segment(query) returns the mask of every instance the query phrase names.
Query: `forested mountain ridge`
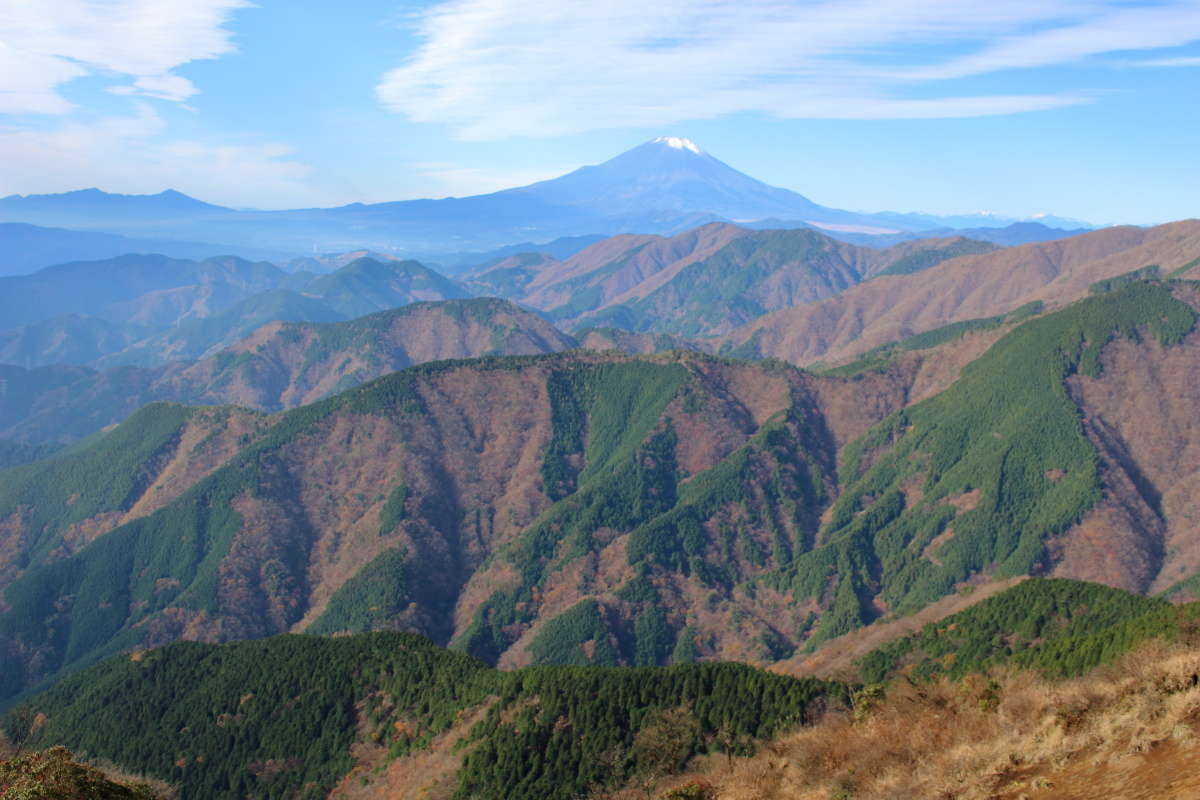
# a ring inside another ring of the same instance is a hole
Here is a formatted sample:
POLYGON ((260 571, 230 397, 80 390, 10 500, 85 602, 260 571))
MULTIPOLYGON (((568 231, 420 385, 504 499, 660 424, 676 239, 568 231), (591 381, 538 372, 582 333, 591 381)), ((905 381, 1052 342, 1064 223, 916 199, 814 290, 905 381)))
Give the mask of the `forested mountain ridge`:
POLYGON ((435 787, 439 796, 573 798, 593 788, 619 787, 635 777, 657 779, 703 752, 750 753, 758 742, 814 718, 817 708, 838 707, 847 695, 843 686, 819 680, 789 678, 734 664, 704 664, 668 668, 587 670, 549 666, 506 674, 411 635, 393 633, 334 638, 287 636, 218 646, 184 643, 110 660, 68 679, 31 702, 44 721, 32 743, 63 743, 176 784, 187 798, 205 799, 253 797, 324 797, 340 783, 376 797, 417 797, 435 787), (385 768, 428 750, 450 734, 462 744, 457 753, 442 752, 440 769, 395 784, 385 768), (668 753, 652 752, 648 740, 656 727, 668 753))
POLYGON ((154 255, 128 254, 105 260, 68 263, 46 268, 29 275, 0 278, 0 316, 6 327, 16 327, 63 314, 87 314, 115 321, 147 325, 160 324, 164 318, 174 321, 209 313, 258 292, 273 288, 288 280, 288 276, 272 264, 265 262, 254 263, 235 257, 214 257, 199 262, 154 255))
MULTIPOLYGON (((854 390, 870 404, 834 399, 818 414, 819 390, 844 381, 809 378, 791 368, 732 364, 687 355, 650 362, 609 355, 570 355, 444 363, 410 369, 274 418, 246 412, 152 405, 87 448, 3 474, 7 613, 0 624, 7 652, 26 665, 26 678, 9 672, 9 689, 133 643, 156 644, 182 636, 222 640, 318 626, 334 629, 396 625, 425 633, 441 642, 465 636, 473 653, 511 646, 473 624, 493 586, 512 582, 514 562, 526 557, 535 569, 548 534, 577 518, 574 540, 626 522, 578 515, 577 504, 587 502, 595 516, 625 506, 637 519, 655 516, 672 507, 676 465, 688 476, 729 461, 730 477, 699 484, 697 497, 715 509, 739 500, 742 482, 780 463, 779 481, 807 486, 815 506, 786 512, 775 535, 762 522, 740 533, 736 571, 751 575, 769 567, 774 538, 791 539, 817 526, 817 499, 831 484, 835 449, 903 401, 904 388, 889 376, 857 381, 854 390), (405 568, 385 570, 392 603, 366 615, 358 596, 372 587, 370 566, 357 584, 353 578, 375 558, 403 562, 405 568), (83 477, 102 462, 115 483, 106 489, 83 477), (57 613, 44 604, 65 591, 75 612, 57 613), (791 407, 808 409, 809 422, 787 419, 791 407), (586 456, 577 425, 588 420, 586 456), (642 501, 629 500, 628 491, 646 493, 642 501), (712 493, 734 489, 729 501, 712 493), (635 457, 646 465, 628 473, 635 457)), ((582 569, 602 555, 585 550, 546 571, 565 592, 544 597, 547 616, 566 610, 582 569)), ((620 556, 623 540, 603 556, 614 572, 597 580, 615 591, 633 574, 620 556)), ((754 504, 759 513, 781 514, 789 507, 783 482, 754 504)), ((660 661, 665 626, 641 659, 660 661)), ((532 650, 554 661, 555 636, 547 636, 532 650)), ((591 621, 608 609, 584 603, 576 613, 591 621)), ((754 628, 732 634, 729 646, 758 634, 754 628)), ((520 646, 512 658, 527 661, 532 655, 520 646)), ((637 595, 621 608, 641 608, 637 595)))
POLYGON ((1188 220, 1144 229, 1128 226, 1103 229, 1060 240, 1013 247, 994 252, 951 259, 914 275, 883 276, 821 301, 767 314, 721 338, 721 348, 741 355, 780 358, 799 365, 843 362, 877 346, 952 323, 1003 314, 1035 301, 1053 308, 1088 296, 1092 284, 1157 265, 1163 278, 1195 268, 1200 252, 1200 221, 1188 220))
MULTIPOLYGON (((581 331, 599 327, 671 336, 690 347, 755 356, 784 356, 795 364, 834 359, 950 322, 1003 313, 1033 300, 1053 304, 1083 296, 1089 283, 1121 275, 1136 257, 1163 260, 1162 276, 1194 266, 1191 245, 1169 232, 1119 228, 1020 249, 1020 254, 987 253, 994 245, 960 238, 908 241, 880 250, 846 244, 812 230, 751 230, 717 222, 671 237, 622 235, 603 240, 562 261, 540 254, 517 254, 457 284, 414 261, 345 256, 346 263, 331 274, 284 273, 269 264, 251 264, 235 258, 190 262, 155 256, 125 256, 107 261, 62 265, 8 281, 9 320, 26 323, 0 332, 0 362, 32 368, 58 363, 150 366, 211 356, 270 321, 332 322, 417 301, 499 294, 540 309, 562 326, 581 331), (966 286, 989 286, 1014 267, 1041 277, 1011 281, 994 291, 966 286), (729 332, 737 324, 744 327, 712 343, 694 337, 729 332), (1064 268, 1078 276, 1067 282, 1064 276, 1033 292, 1064 268), (946 279, 929 280, 926 269, 940 276, 951 265, 946 279), (887 306, 865 310, 862 303, 887 306)), ((1174 227, 1186 240, 1186 222, 1174 227)))
POLYGON ((53 366, 29 370, 0 365, 0 432, 11 441, 67 444, 122 420, 148 402, 167 401, 196 404, 233 404, 268 411, 297 407, 393 371, 429 361, 497 355, 530 355, 576 348, 577 342, 539 317, 503 300, 485 299, 414 303, 341 323, 269 323, 227 349, 198 362, 175 362, 156 367, 116 367, 100 371, 82 367, 53 366))
POLYGON ((612 798, 822 797, 819 785, 852 786, 869 797, 893 797, 897 770, 910 785, 988 786, 994 771, 984 764, 1020 753, 1019 769, 998 783, 1039 788, 1029 771, 1076 765, 1087 784, 1119 782, 1090 755, 1097 748, 1120 748, 1126 737, 1156 745, 1180 763, 1171 746, 1195 748, 1194 674, 1200 605, 1179 607, 1095 584, 1032 579, 872 652, 858 662, 859 677, 850 683, 790 678, 728 663, 653 668, 535 667, 504 673, 408 634, 382 633, 335 637, 285 636, 221 645, 185 643, 118 656, 67 678, 7 715, 2 726, 25 748, 65 745, 177 787, 188 798, 327 796, 339 798, 500 797, 567 798, 586 793, 612 798), (867 754, 850 744, 856 739, 888 738, 897 725, 909 734, 867 754), (937 740, 948 737, 972 741, 948 766, 937 740), (1087 726, 1102 724, 1107 736, 1090 735, 1087 726), (1034 738, 1033 744, 1015 745, 1012 735, 1034 738), (928 774, 931 767, 953 772, 941 778, 928 774))
POLYGON ((959 238, 911 241, 880 250, 848 244, 811 229, 753 230, 726 223, 714 223, 670 237, 647 235, 616 236, 596 244, 562 262, 532 258, 507 260, 472 278, 474 289, 507 296, 542 310, 568 328, 605 324, 630 330, 698 336, 722 333, 770 311, 826 298, 877 274, 910 274, 959 255, 992 251, 996 245, 959 238))
POLYGON ((60 364, 85 365, 95 363, 111 353, 123 351, 143 339, 150 333, 150 329, 132 323, 118 322, 84 314, 63 314, 14 328, 0 331, 0 364, 30 368, 60 364))
POLYGON ((233 257, 211 258, 198 262, 148 255, 128 255, 106 260, 58 265, 27 276, 0 278, 0 318, 8 330, 0 331, 0 362, 34 368, 60 362, 106 366, 131 365, 152 366, 173 360, 189 360, 211 355, 270 321, 326 322, 344 320, 416 302, 466 298, 470 293, 462 286, 415 261, 356 258, 330 274, 286 273, 269 263, 252 263, 233 257))
POLYGON ((930 351, 913 349, 847 377, 811 375, 778 362, 744 363, 682 352, 642 358, 580 353, 435 363, 400 372, 279 416, 155 405, 86 448, 0 475, 7 613, 0 617, 0 636, 26 673, 10 679, 8 692, 116 650, 188 637, 224 641, 292 630, 328 632, 393 627, 416 631, 505 667, 533 663, 660 663, 715 658, 774 662, 878 620, 899 619, 966 584, 1028 573, 1093 579, 1139 591, 1172 586, 1199 571, 1190 527, 1189 460, 1200 443, 1189 431, 1191 395, 1165 394, 1162 418, 1183 441, 1173 473, 1141 466, 1156 441, 1127 411, 1105 404, 1130 346, 1152 371, 1120 397, 1159 397, 1154 379, 1198 363, 1194 284, 1132 282, 1053 313, 966 332, 930 351), (81 492, 73 476, 111 460, 114 484, 81 492), (1161 503, 1139 511, 1147 480, 1158 481, 1161 503))

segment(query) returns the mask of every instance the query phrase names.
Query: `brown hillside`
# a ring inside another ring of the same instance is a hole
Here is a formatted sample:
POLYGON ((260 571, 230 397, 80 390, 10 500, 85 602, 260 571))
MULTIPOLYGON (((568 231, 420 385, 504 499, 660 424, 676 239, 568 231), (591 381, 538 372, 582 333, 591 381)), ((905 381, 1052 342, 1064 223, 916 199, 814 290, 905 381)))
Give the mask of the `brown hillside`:
POLYGON ((581 348, 592 350, 615 350, 629 354, 650 354, 675 349, 686 349, 707 352, 706 341, 686 339, 665 334, 645 333, 637 333, 616 328, 593 328, 575 331, 581 348))
MULTIPOLYGON (((547 383, 554 371, 589 364, 628 364, 625 357, 579 353, 532 360, 521 365, 461 363, 425 373, 414 385, 424 411, 413 416, 340 410, 256 456, 258 488, 231 501, 241 523, 217 569, 216 607, 206 612, 171 604, 147 616, 137 627, 141 645, 157 645, 178 639, 227 640, 304 630, 321 616, 334 592, 380 553, 399 548, 406 553, 409 607, 390 624, 448 642, 466 631, 483 601, 516 579, 512 561, 497 557, 550 506, 541 470, 552 432, 547 383), (386 502, 398 485, 407 486, 403 517, 394 530, 380 529, 386 502)), ((685 480, 717 465, 769 423, 784 419, 793 442, 819 476, 828 499, 834 493, 836 449, 903 404, 909 386, 885 372, 848 381, 810 376, 793 369, 721 361, 678 353, 654 357, 655 363, 685 368, 688 387, 666 406, 655 428, 672 427, 679 435, 674 455, 685 480), (853 387, 853 399, 827 404, 837 387, 853 387)), ((269 434, 282 417, 205 411, 194 416, 169 451, 145 466, 146 479, 123 511, 103 513, 72 526, 55 558, 67 556, 123 524, 142 519, 269 434)), ((673 625, 690 624, 706 634, 699 655, 755 661, 771 660, 762 637, 792 637, 815 608, 799 607, 775 591, 715 593, 694 575, 665 574, 658 585, 673 625)), ((505 666, 529 662, 527 647, 545 622, 586 598, 596 599, 615 619, 633 610, 614 593, 633 575, 624 554, 631 533, 599 530, 596 549, 578 558, 553 558, 531 608, 532 618, 500 661, 505 666)), ((745 545, 725 566, 748 578, 772 569, 772 530, 782 526, 790 537, 813 536, 823 506, 792 510, 790 519, 774 499, 755 498, 757 521, 747 516, 739 497, 716 511, 708 526, 740 525, 745 545), (754 558, 747 547, 768 555, 754 558)), ((4 587, 19 574, 31 532, 21 509, 1 522, 4 587)), ((773 451, 764 450, 749 463, 751 481, 794 480, 773 451)))
POLYGON ((761 313, 821 299, 891 268, 912 272, 960 253, 995 250, 995 246, 958 237, 912 241, 883 250, 849 244, 809 229, 751 231, 728 223, 712 223, 675 236, 619 235, 593 245, 560 264, 517 265, 516 261, 479 276, 479 282, 530 305, 552 313, 570 327, 578 327, 610 310, 635 307, 639 325, 645 329, 708 335, 722 333, 761 313))
POLYGON ((891 269, 899 267, 908 260, 927 253, 936 254, 941 251, 950 252, 956 250, 978 253, 999 250, 999 246, 990 243, 959 236, 919 239, 900 243, 879 251, 874 257, 870 258, 864 272, 865 277, 872 278, 891 269))
POLYGON ((649 235, 619 235, 594 244, 569 259, 558 268, 542 272, 530 285, 524 301, 538 308, 551 309, 569 301, 572 294, 584 287, 599 287, 602 299, 599 308, 608 305, 618 296, 625 294, 665 271, 671 276, 687 265, 711 255, 734 239, 749 235, 752 231, 727 223, 712 223, 672 237, 649 235))
MULTIPOLYGON (((1097 378, 1075 375, 1069 381, 1069 390, 1081 409, 1087 433, 1099 451, 1105 468, 1105 498, 1063 542, 1064 559, 1057 567, 1060 575, 1104 582, 1133 591, 1155 593, 1166 591, 1179 581, 1200 572, 1200 390, 1200 332, 1193 332, 1180 347, 1164 348, 1151 336, 1136 342, 1121 340, 1109 344, 1103 355, 1103 374, 1097 378)), ((1194 285, 1177 290, 1176 295, 1200 308, 1200 289, 1194 285)))
POLYGON ((486 299, 445 303, 419 303, 346 323, 270 323, 226 351, 238 365, 239 376, 227 383, 215 379, 220 369, 219 359, 209 359, 194 368, 200 373, 213 368, 215 377, 200 403, 231 403, 269 410, 293 408, 390 372, 425 362, 495 355, 533 355, 575 348, 576 341, 539 317, 504 301, 486 299))
POLYGON ((397 370, 429 361, 496 355, 530 355, 574 348, 577 342, 539 317, 503 300, 482 299, 415 304, 340 323, 269 323, 235 345, 213 357, 195 362, 175 362, 155 368, 123 367, 97 372, 79 368, 50 382, 44 377, 48 372, 63 373, 62 367, 32 371, 10 370, 7 390, 16 396, 33 395, 29 404, 7 408, 0 396, 0 436, 28 442, 70 442, 123 419, 148 402, 167 401, 212 405, 231 404, 271 411, 296 407, 397 370))
MULTIPOLYGON (((751 758, 711 760, 697 764, 692 773, 663 783, 657 790, 657 797, 706 797, 716 800, 898 800, 912 798, 951 800, 1190 800, 1200 796, 1200 691, 1194 677, 1200 670, 1200 651, 1152 643, 1126 656, 1118 665, 1075 680, 1055 683, 1028 672, 999 673, 993 682, 979 675, 927 684, 893 683, 882 700, 858 703, 857 711, 832 713, 816 724, 770 743, 751 758), (670 787, 707 784, 708 794, 670 795, 670 787)), ((639 794, 629 791, 607 795, 610 800, 631 800, 639 794)))
POLYGON ((1200 221, 1191 220, 1150 228, 1119 227, 1100 230, 1067 239, 1016 247, 981 255, 959 257, 913 275, 881 277, 855 287, 827 300, 770 314, 729 333, 722 341, 729 347, 751 344, 759 354, 806 365, 819 360, 833 364, 880 345, 954 322, 998 315, 1038 299, 1053 307, 1086 296, 1091 283, 1157 263, 1165 275, 1200 256, 1200 221))

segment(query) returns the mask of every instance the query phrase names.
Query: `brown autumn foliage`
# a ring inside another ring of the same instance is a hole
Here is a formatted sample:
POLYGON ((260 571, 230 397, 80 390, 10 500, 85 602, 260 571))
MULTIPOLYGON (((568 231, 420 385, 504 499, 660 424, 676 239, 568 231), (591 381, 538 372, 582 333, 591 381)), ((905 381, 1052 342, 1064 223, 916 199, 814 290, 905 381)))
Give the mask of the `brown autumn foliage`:
POLYGON ((754 757, 731 760, 712 759, 659 788, 659 798, 688 785, 710 785, 714 800, 1062 800, 1100 798, 1180 800, 1200 795, 1200 647, 1150 642, 1114 664, 1077 679, 1053 683, 1034 672, 1013 670, 923 684, 900 679, 887 688, 860 691, 851 712, 831 713, 817 724, 768 743, 754 757))
POLYGON ((143 779, 77 761, 69 750, 62 747, 55 747, 44 751, 16 754, 0 762, 0 800, 165 800, 172 795, 165 785, 152 786, 143 779))

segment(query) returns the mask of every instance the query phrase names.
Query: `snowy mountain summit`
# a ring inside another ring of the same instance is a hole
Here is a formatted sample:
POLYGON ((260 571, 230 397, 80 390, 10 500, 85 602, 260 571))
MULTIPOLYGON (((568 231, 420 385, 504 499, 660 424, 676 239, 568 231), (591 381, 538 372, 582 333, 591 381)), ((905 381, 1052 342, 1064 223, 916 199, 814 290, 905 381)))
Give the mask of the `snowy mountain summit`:
POLYGON ((702 154, 701 150, 695 143, 688 139, 679 137, 667 136, 660 136, 652 141, 656 144, 662 144, 674 149, 687 150, 697 154, 702 154))

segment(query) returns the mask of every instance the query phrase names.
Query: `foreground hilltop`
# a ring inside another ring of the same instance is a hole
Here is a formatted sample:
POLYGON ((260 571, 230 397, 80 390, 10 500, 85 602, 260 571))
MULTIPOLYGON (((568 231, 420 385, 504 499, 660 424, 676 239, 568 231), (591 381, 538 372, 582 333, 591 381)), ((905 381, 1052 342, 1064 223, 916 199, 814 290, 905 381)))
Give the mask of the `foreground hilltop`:
POLYGON ((334 638, 287 636, 223 645, 180 644, 115 657, 62 681, 3 720, 26 748, 63 744, 177 786, 184 797, 206 800, 246 797, 420 798, 485 797, 707 800, 754 798, 921 797, 979 798, 1132 796, 1133 786, 1166 800, 1185 800, 1199 784, 1188 761, 1199 754, 1197 605, 1178 607, 1094 584, 1033 579, 858 659, 851 683, 791 678, 729 663, 655 668, 540 667, 504 673, 406 634, 364 634, 334 638))
POLYGON ((724 751, 749 753, 755 743, 816 717, 819 708, 842 705, 847 694, 841 684, 777 675, 736 664, 707 664, 658 669, 589 669, 548 667, 505 673, 407 634, 368 634, 334 638, 291 636, 224 645, 182 644, 110 660, 63 682, 25 707, 47 720, 31 738, 34 743, 61 742, 179 785, 185 798, 334 796, 399 797, 520 797, 570 800, 594 787, 636 780, 655 782, 719 740, 724 751))

